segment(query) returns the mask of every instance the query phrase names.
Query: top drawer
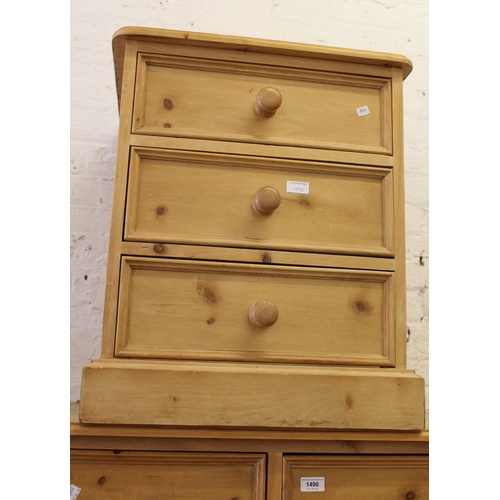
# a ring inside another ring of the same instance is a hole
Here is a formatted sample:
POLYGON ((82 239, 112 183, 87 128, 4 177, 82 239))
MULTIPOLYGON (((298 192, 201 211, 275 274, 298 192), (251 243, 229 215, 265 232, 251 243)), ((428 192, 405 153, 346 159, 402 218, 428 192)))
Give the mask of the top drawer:
MULTIPOLYGON (((201 58, 139 53, 132 132, 142 134, 256 143, 386 154, 392 154, 391 78, 339 73, 325 68, 315 69, 217 60, 201 58), (267 110, 280 105, 272 116, 265 116, 267 110)), ((300 66, 300 57, 295 63, 300 66)))

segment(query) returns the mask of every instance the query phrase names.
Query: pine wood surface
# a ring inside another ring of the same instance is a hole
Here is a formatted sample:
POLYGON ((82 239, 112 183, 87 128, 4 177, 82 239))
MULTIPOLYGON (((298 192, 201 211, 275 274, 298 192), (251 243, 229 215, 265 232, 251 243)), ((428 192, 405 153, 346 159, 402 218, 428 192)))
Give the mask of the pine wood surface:
POLYGON ((217 247, 205 245, 189 245, 164 243, 154 242, 123 242, 120 246, 121 255, 165 258, 172 259, 183 259, 231 262, 239 262, 302 266, 307 267, 320 267, 357 270, 394 271, 395 267, 394 258, 376 258, 360 256, 322 254, 307 252, 278 251, 267 249, 245 249, 226 247, 217 247))
POLYGON ((164 56, 147 54, 139 56, 132 132, 150 135, 164 135, 245 142, 347 150, 387 154, 392 152, 391 98, 390 80, 326 72, 322 64, 316 72, 302 69, 298 58, 292 68, 267 66, 261 55, 259 65, 197 57, 199 53, 194 47, 188 57, 164 56), (280 92, 283 102, 274 114, 264 117, 254 111, 259 92, 270 87, 280 92), (356 110, 366 105, 370 113, 361 117, 356 110), (210 98, 206 97, 210 88, 210 98))
POLYGON ((429 462, 428 457, 422 456, 414 457, 404 456, 344 457, 330 456, 326 457, 310 456, 288 456, 284 458, 283 500, 302 499, 310 497, 311 491, 301 491, 301 478, 310 478, 311 483, 316 478, 322 478, 324 482, 324 491, 314 491, 314 498, 320 500, 350 500, 368 498, 372 500, 429 499, 429 462))
POLYGON ((303 147, 299 148, 291 146, 273 145, 272 147, 265 144, 232 142, 219 140, 215 141, 203 139, 184 138, 160 136, 150 136, 135 134, 127 137, 127 144, 131 146, 172 149, 173 150, 224 153, 235 155, 249 155, 261 158, 273 158, 321 162, 340 163, 348 165, 381 167, 394 168, 393 157, 388 155, 375 154, 336 150, 315 149, 303 147))
MULTIPOLYGON (((395 288, 397 292, 395 296, 395 318, 396 324, 395 328, 401 339, 407 328, 406 313, 406 245, 405 196, 404 163, 403 110, 403 76, 401 71, 393 70, 393 110, 394 158, 395 164, 399 166, 394 171, 394 244, 396 270, 395 275, 395 288)), ((407 367, 407 355, 406 342, 396 342, 396 367, 407 367)))
POLYGON ((250 428, 419 430, 423 428, 424 381, 406 368, 406 336, 402 82, 412 68, 405 57, 349 50, 141 28, 123 28, 113 38, 120 120, 108 263, 101 358, 83 369, 81 418, 88 423, 164 425, 168 426, 250 428), (278 311, 265 329, 254 325, 267 322, 252 313, 253 304, 269 300, 278 311), (311 195, 293 195, 282 188, 286 180, 310 182, 311 195), (255 198, 262 186, 271 186, 273 203, 255 198), (262 88, 278 90, 279 99, 257 98, 262 88), (371 113, 360 117, 355 108, 367 105, 371 113))
POLYGON ((118 304, 119 272, 121 259, 120 246, 122 239, 125 211, 126 189, 128 170, 128 156, 129 152, 127 146, 130 129, 133 101, 133 82, 135 78, 135 42, 130 42, 127 47, 125 61, 123 68, 123 100, 120 112, 119 132, 113 194, 110 231, 105 292, 101 349, 101 358, 112 358, 114 353, 116 318, 118 304))
POLYGON ((394 357, 393 300, 392 273, 260 265, 126 257, 123 261, 117 327, 116 356, 130 358, 157 358, 279 362, 392 366, 394 357), (278 316, 275 323, 264 329, 254 325, 250 317, 253 304, 266 299, 276 306, 278 316))
POLYGON ((82 396, 85 400, 80 409, 80 418, 84 423, 176 425, 196 426, 257 427, 339 429, 418 430, 424 427, 423 379, 408 370, 330 367, 288 365, 192 361, 104 360, 100 359, 83 368, 82 396))
POLYGON ((84 424, 80 418, 80 402, 70 403, 69 416, 71 438, 90 438, 118 440, 124 438, 129 440, 138 438, 149 440, 152 444, 162 439, 183 440, 193 440, 199 442, 209 440, 216 442, 226 440, 236 445, 242 442, 248 443, 252 442, 264 449, 275 449, 275 444, 280 442, 282 447, 286 443, 292 443, 291 446, 297 446, 299 442, 308 443, 318 446, 318 442, 331 443, 337 442, 344 443, 353 443, 353 446, 359 446, 362 442, 383 443, 417 443, 425 445, 418 450, 424 453, 428 453, 429 434, 429 415, 425 414, 425 422, 423 430, 403 432, 399 431, 341 430, 254 428, 219 428, 207 426, 194 427, 178 426, 128 425, 116 425, 84 424))
POLYGON ((129 26, 119 29, 113 36, 113 50, 118 96, 120 100, 124 59, 126 42, 135 41, 151 44, 165 44, 212 49, 236 51, 243 53, 254 54, 258 56, 269 53, 281 57, 302 57, 309 60, 320 60, 324 62, 336 61, 353 65, 357 68, 361 65, 374 65, 382 68, 387 67, 401 68, 404 78, 412 71, 412 64, 410 60, 400 55, 369 51, 364 51, 342 48, 268 40, 207 34, 129 26))
MULTIPOLYGON (((145 494, 169 496, 173 491, 181 498, 186 494, 199 498, 228 487, 244 496, 262 487, 262 481, 257 481, 256 476, 262 478, 261 467, 264 454, 267 465, 267 496, 267 500, 282 500, 282 490, 289 496, 295 491, 302 472, 325 477, 329 495, 360 494, 362 498, 377 493, 382 498, 403 498, 412 491, 421 499, 425 499, 429 438, 428 430, 415 432, 341 431, 269 429, 227 429, 124 425, 89 425, 80 423, 78 403, 70 406, 71 464, 71 483, 82 488, 83 498, 125 498, 132 492, 141 491, 140 498, 149 498, 145 494), (252 467, 254 471, 253 479, 248 478, 252 467)), ((235 498, 227 490, 223 498, 235 498)), ((315 493, 317 498, 325 494, 315 493)))
MULTIPOLYGON (((269 428, 228 428, 172 426, 89 424, 82 423, 79 417, 79 403, 71 403, 70 408, 70 436, 72 449, 157 451, 232 452, 260 453, 275 454, 280 456, 284 453, 293 454, 370 454, 429 455, 429 432, 427 415, 424 431, 370 431, 269 428)), ((271 458, 267 463, 271 466, 271 458)))
POLYGON ((131 152, 125 231, 125 240, 201 244, 220 246, 326 252, 335 254, 368 255, 388 257, 393 255, 393 199, 392 170, 334 164, 280 160, 239 156, 192 153, 150 148, 133 148, 131 152), (277 191, 279 200, 276 207, 266 216, 253 209, 255 197, 264 186, 277 191), (308 194, 289 192, 288 181, 307 183, 308 194))
POLYGON ((78 499, 99 500, 130 500, 156 498, 160 491, 162 499, 183 500, 190 500, 198 498, 217 500, 221 498, 237 498, 243 500, 257 500, 265 498, 266 475, 265 455, 260 454, 248 455, 233 453, 229 455, 204 453, 166 453, 123 451, 118 454, 108 451, 90 451, 72 450, 71 455, 71 483, 82 489, 78 499))

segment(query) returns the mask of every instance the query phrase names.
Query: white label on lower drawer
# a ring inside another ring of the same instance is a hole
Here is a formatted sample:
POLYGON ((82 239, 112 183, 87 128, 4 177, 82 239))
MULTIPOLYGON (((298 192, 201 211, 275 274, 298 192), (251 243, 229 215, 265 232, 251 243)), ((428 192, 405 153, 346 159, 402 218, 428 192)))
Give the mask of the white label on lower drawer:
POLYGON ((357 113, 359 117, 370 115, 370 112, 368 106, 367 107, 366 105, 359 108, 356 108, 357 113))
POLYGON ((300 492, 321 492, 325 491, 325 482, 324 477, 300 477, 300 492))
POLYGON ((76 486, 71 484, 70 487, 70 500, 76 500, 81 490, 81 489, 76 486))
POLYGON ((309 194, 309 183, 307 182, 295 181, 287 181, 286 191, 287 193, 304 194, 309 194))

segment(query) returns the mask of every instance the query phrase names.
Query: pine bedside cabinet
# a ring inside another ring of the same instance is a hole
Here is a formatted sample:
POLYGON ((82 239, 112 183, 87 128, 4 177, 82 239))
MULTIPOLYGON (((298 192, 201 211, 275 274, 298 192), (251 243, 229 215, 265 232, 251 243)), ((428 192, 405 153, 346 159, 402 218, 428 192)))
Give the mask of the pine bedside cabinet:
POLYGON ((398 55, 156 29, 128 27, 116 32, 113 41, 120 121, 108 265, 101 357, 84 368, 78 421, 72 425, 72 482, 82 489, 80 498, 277 499, 322 498, 427 499, 428 443, 424 422, 424 381, 406 365, 405 243, 402 92, 404 78, 412 71, 411 61, 398 55))

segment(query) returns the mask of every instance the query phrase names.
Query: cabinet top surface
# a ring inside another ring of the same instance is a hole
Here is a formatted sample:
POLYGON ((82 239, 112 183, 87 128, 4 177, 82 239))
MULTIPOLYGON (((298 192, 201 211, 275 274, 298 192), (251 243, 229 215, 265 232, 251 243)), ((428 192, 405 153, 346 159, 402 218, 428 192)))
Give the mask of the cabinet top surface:
POLYGON ((116 65, 124 58, 125 41, 135 41, 171 44, 181 44, 187 46, 198 46, 219 49, 273 54, 278 55, 302 57, 352 63, 377 65, 402 69, 404 79, 412 72, 412 62, 404 56, 394 54, 307 44, 231 36, 143 27, 122 27, 113 36, 113 52, 116 65))

